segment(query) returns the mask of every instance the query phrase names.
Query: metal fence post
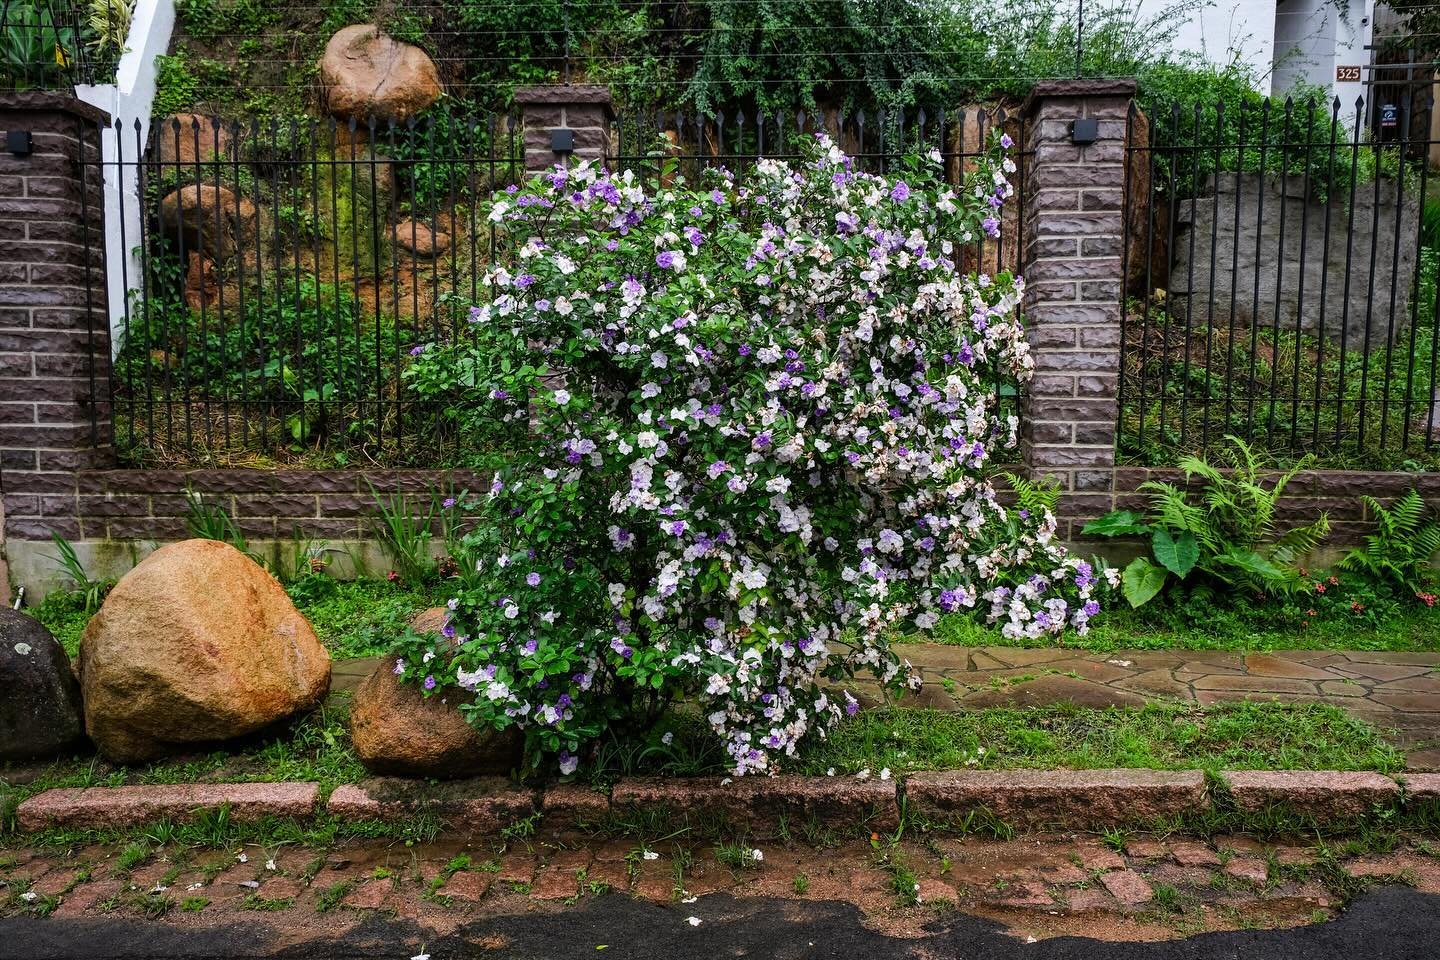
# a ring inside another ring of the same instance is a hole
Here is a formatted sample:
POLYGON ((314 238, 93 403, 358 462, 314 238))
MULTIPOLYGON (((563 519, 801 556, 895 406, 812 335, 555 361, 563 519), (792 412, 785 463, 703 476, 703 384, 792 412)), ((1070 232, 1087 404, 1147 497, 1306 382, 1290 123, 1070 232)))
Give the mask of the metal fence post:
POLYGON ((602 161, 610 152, 610 122, 613 117, 613 102, 608 87, 589 85, 553 85, 516 88, 514 98, 522 113, 525 170, 527 174, 541 173, 554 168, 555 164, 574 160, 602 161))
POLYGON ((1120 300, 1124 283, 1123 261, 1127 112, 1135 87, 1132 81, 1067 80, 1038 83, 1028 102, 1030 166, 1026 177, 1021 271, 1027 285, 1022 311, 1027 323, 1036 367, 1024 400, 1022 457, 1031 477, 1055 477, 1063 487, 1058 535, 1070 538, 1084 520, 1109 509, 1113 485, 1120 354, 1120 300))

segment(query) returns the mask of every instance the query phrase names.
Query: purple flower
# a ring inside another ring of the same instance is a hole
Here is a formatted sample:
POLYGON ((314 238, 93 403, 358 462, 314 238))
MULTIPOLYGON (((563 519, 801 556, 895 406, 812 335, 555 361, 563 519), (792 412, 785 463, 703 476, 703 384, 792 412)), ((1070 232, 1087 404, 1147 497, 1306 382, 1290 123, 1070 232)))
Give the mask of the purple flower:
POLYGON ((410 355, 413 357, 418 356, 424 352, 425 346, 424 344, 418 344, 410 350, 410 355))
POLYGON ((531 587, 538 587, 541 581, 541 575, 537 572, 530 572, 526 577, 526 583, 531 587))
POLYGON ((442 501, 442 507, 445 509, 453 508, 456 504, 456 498, 452 497, 449 497, 442 501))
POLYGON ((514 285, 521 289, 526 289, 535 283, 537 279, 534 275, 527 274, 523 274, 515 278, 514 285))
POLYGON ((1007 149, 1013 146, 1014 142, 1012 138, 1007 134, 1002 134, 999 142, 1002 148, 1007 149))
POLYGON ((910 189, 906 183, 902 180, 897 182, 892 189, 890 196, 894 201, 903 203, 909 199, 910 195, 910 189))
POLYGON ((431 675, 427 675, 423 683, 424 688, 427 690, 433 690, 437 685, 435 678, 431 675))
POLYGON ((656 256, 655 261, 658 267, 662 269, 673 269, 676 261, 676 254, 672 251, 663 251, 656 256))
POLYGON ((606 250, 610 252, 615 252, 618 248, 619 244, 617 240, 611 239, 605 243, 606 250))

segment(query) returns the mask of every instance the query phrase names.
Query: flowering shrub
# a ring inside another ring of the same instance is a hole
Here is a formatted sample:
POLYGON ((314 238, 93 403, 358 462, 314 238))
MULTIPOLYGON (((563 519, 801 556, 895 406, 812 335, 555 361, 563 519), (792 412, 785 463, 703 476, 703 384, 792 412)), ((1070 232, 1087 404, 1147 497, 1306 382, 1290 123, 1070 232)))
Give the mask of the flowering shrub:
POLYGON ((1017 422, 996 413, 996 383, 1026 379, 1032 364, 1016 312, 1022 282, 1010 276, 962 276, 961 246, 998 233, 1000 206, 1011 193, 1003 139, 961 190, 941 182, 939 155, 909 161, 897 177, 869 176, 822 136, 799 165, 763 160, 743 177, 712 169, 704 181, 648 192, 637 178, 584 165, 557 171, 497 199, 489 217, 519 244, 515 260, 488 273, 488 301, 472 310, 472 337, 423 351, 411 373, 423 380, 443 368, 499 417, 531 423, 522 451, 495 478, 479 507, 497 545, 453 601, 445 642, 410 638, 395 671, 434 692, 457 686, 475 695, 462 709, 478 727, 523 727, 533 754, 556 754, 562 772, 573 772, 587 744, 609 728, 646 725, 676 695, 695 696, 738 773, 773 770, 809 733, 820 733, 858 703, 831 683, 864 672, 897 687, 910 673, 886 644, 892 630, 931 627, 944 612, 972 609, 1019 637, 1083 630, 1097 611, 1098 573, 1053 542, 1050 512, 1005 509, 986 478, 993 451, 1015 444, 1017 422))

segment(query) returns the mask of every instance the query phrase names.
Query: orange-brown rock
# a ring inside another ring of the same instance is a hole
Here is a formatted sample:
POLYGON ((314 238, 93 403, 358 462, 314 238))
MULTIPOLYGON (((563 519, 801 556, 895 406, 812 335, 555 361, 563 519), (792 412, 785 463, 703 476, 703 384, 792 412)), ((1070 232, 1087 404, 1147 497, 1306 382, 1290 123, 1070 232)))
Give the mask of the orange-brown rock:
POLYGON ((373 117, 380 121, 402 121, 416 115, 434 103, 443 93, 438 70, 429 56, 418 47, 395 40, 373 25, 362 24, 343 27, 328 42, 319 64, 320 77, 325 93, 328 112, 337 117, 364 120, 373 117))
POLYGON ((230 258, 250 238, 252 242, 257 228, 257 210, 253 203, 227 188, 206 184, 191 184, 172 191, 161 199, 157 212, 162 235, 188 254, 192 251, 198 251, 215 260, 230 258))
POLYGON ((232 161, 235 156, 235 147, 231 134, 232 126, 211 116, 186 113, 172 116, 156 123, 153 136, 161 175, 174 172, 165 168, 176 165, 182 168, 199 164, 203 175, 214 176, 215 165, 211 161, 232 161))
POLYGON ((523 740, 514 728, 502 733, 477 731, 464 719, 457 706, 466 701, 453 694, 425 697, 416 685, 403 683, 393 674, 394 660, 387 657, 355 692, 351 710, 351 733, 355 752, 365 767, 375 773, 445 779, 455 779, 487 774, 508 775, 519 763, 523 740))
POLYGON ((401 248, 418 257, 431 258, 448 249, 451 243, 450 234, 413 219, 406 219, 395 226, 392 231, 392 239, 401 248))
POLYGON ((227 543, 196 539, 165 546, 148 557, 118 582, 86 629, 81 642, 79 665, 87 731, 104 755, 119 762, 142 762, 193 746, 245 736, 319 705, 329 688, 330 656, 279 584, 255 562, 227 543))

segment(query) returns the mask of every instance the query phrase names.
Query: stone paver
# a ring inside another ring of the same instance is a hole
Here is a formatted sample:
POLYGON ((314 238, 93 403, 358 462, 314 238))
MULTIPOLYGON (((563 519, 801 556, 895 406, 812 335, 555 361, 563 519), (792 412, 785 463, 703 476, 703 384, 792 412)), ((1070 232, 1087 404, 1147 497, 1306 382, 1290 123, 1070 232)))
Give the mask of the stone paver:
POLYGON ((1137 906, 1149 902, 1153 897, 1153 891, 1149 883, 1139 874, 1130 870, 1120 870, 1101 875, 1101 884, 1121 903, 1128 906, 1137 906))

